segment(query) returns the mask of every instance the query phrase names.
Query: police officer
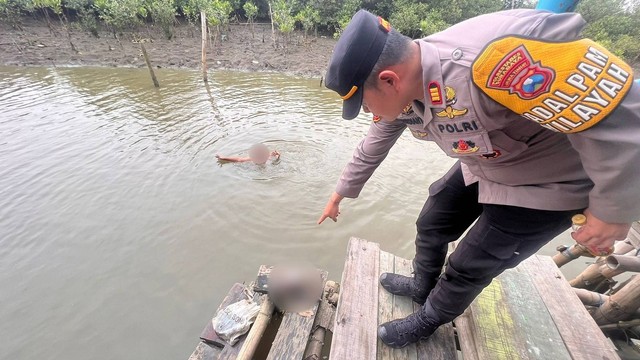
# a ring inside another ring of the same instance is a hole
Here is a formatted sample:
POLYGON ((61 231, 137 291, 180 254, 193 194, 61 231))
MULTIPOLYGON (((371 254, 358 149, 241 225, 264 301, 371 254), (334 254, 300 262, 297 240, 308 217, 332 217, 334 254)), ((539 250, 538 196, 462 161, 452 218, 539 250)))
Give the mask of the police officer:
POLYGON ((604 48, 587 39, 577 39, 585 21, 577 14, 518 9, 479 16, 417 41, 399 34, 383 19, 363 10, 356 13, 336 44, 326 77, 326 85, 343 98, 343 119, 354 119, 361 109, 375 115, 368 133, 353 154, 318 222, 322 223, 326 218, 337 220, 341 198, 355 198, 403 131, 408 128, 418 140, 434 141, 446 154, 459 160, 443 177, 430 186, 428 198, 418 218, 413 277, 387 273, 380 275, 381 285, 393 294, 410 296, 423 307, 408 317, 379 325, 378 335, 385 344, 398 348, 430 336, 439 326, 455 319, 498 274, 517 265, 570 226, 571 216, 584 211, 588 224, 572 235, 576 241, 595 250, 609 248, 615 240, 625 239, 631 223, 640 216, 640 85, 634 84, 631 68, 604 48), (470 227, 442 271, 448 243, 456 240, 470 227))

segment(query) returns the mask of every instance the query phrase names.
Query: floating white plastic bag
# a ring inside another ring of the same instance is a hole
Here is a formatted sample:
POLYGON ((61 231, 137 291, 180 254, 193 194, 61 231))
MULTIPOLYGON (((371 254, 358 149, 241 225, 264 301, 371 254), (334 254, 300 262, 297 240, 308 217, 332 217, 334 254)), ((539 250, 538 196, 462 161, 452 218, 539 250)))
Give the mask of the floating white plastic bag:
POLYGON ((240 336, 247 332, 257 316, 259 312, 260 308, 255 302, 247 300, 241 300, 241 301, 231 304, 220 310, 212 320, 213 327, 216 333, 224 340, 233 346, 238 340, 240 336))

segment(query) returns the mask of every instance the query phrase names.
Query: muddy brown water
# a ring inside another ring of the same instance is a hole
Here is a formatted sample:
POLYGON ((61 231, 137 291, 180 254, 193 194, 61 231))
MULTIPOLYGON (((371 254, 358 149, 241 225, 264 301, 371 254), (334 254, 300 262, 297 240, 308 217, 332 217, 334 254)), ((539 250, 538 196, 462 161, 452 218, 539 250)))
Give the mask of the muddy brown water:
MULTIPOLYGON (((329 271, 329 277, 339 282, 349 236, 357 236, 381 243, 381 249, 412 258, 415 219, 427 195, 428 186, 453 164, 434 144, 415 141, 408 133, 403 135, 357 200, 343 200, 339 222, 315 225, 342 169, 359 141, 366 133, 370 117, 363 114, 354 121, 340 120, 340 99, 313 80, 276 74, 215 71, 210 78, 210 93, 204 86, 197 71, 157 69, 162 88, 155 90, 145 69, 65 68, 0 68, 0 305, 0 359, 187 359, 201 331, 232 284, 252 279, 261 263, 273 264, 293 259, 307 261, 329 271), (243 155, 252 144, 262 142, 283 154, 279 163, 262 166, 247 164, 218 164, 214 154, 243 155)), ((552 255, 557 243, 571 243, 566 232, 540 252, 552 255)), ((582 260, 566 267, 565 273, 573 276, 585 266, 582 260)))

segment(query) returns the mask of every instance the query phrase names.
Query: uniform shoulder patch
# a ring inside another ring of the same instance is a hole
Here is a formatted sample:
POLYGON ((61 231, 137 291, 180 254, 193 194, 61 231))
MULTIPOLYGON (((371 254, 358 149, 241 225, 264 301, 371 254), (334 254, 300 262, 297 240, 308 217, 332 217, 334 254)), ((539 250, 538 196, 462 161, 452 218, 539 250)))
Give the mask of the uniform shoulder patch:
POLYGON ((615 109, 632 85, 633 79, 633 72, 630 66, 607 50, 590 39, 584 39, 568 42, 550 42, 514 36, 510 36, 495 40, 486 47, 473 63, 472 74, 475 85, 495 101, 528 119, 532 120, 549 129, 560 132, 573 133, 588 129, 603 119, 615 109))

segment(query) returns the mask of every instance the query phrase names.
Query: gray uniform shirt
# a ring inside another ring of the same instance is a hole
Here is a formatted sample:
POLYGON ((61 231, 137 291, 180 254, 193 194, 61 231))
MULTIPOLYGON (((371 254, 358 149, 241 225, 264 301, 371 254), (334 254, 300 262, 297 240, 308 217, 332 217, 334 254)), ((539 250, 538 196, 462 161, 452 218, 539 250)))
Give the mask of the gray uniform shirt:
POLYGON ((514 34, 555 41, 569 41, 577 38, 584 24, 582 17, 574 13, 557 14, 520 9, 483 15, 455 25, 444 31, 417 41, 421 50, 425 99, 412 103, 412 111, 389 123, 381 121, 372 123, 368 133, 358 146, 338 181, 336 192, 345 197, 355 198, 401 134, 407 127, 418 140, 435 141, 447 155, 460 160, 466 184, 479 182, 479 203, 509 205, 548 210, 567 210, 589 208, 596 217, 607 222, 626 223, 640 219, 640 89, 636 82, 622 102, 609 116, 591 128, 575 134, 565 134, 548 130, 500 105, 475 87, 471 79, 471 65, 486 44, 499 37, 514 34), (431 92, 428 87, 431 83, 440 85, 431 92))

